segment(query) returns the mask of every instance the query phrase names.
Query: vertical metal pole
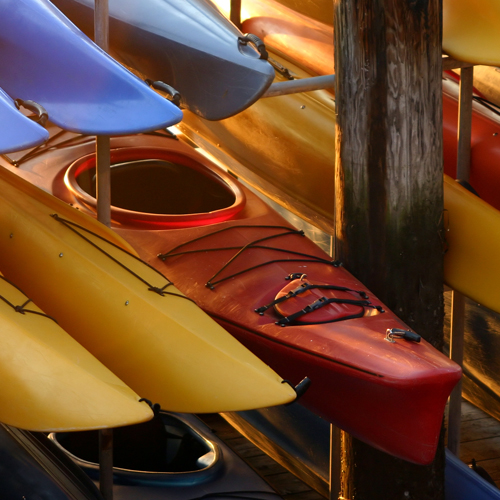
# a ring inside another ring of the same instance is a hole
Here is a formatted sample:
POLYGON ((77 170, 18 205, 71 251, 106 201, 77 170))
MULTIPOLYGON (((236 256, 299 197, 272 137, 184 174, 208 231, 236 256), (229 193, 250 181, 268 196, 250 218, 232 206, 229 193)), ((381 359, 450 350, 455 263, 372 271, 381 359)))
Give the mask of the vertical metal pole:
POLYGON ((340 492, 341 459, 340 461, 341 446, 340 429, 331 424, 330 425, 330 463, 329 486, 329 500, 339 500, 340 492))
MULTIPOLYGON (((459 104, 458 138, 457 179, 468 181, 470 172, 471 135, 472 117, 473 73, 473 66, 461 69, 459 104)), ((465 297, 459 291, 453 291, 451 311, 450 346, 450 358, 461 366, 463 365, 464 338, 465 324, 465 297)), ((450 395, 448 425, 448 449, 457 456, 459 455, 460 447, 461 410, 462 394, 462 382, 460 381, 450 395)))
MULTIPOLYGON (((110 192, 110 140, 108 136, 96 136, 96 166, 97 215, 98 219, 105 225, 110 226, 111 199, 110 192)), ((112 429, 104 429, 99 431, 100 492, 105 500, 113 500, 113 433, 112 429)), ((97 45, 107 52, 109 49, 109 13, 108 0, 95 0, 94 21, 95 41, 97 45)))
MULTIPOLYGON (((457 291, 453 291, 452 300, 451 334, 450 343, 450 357, 462 367, 463 362, 464 334, 464 323, 465 301, 464 295, 457 291)), ((460 439, 462 388, 462 381, 460 380, 453 390, 450 396, 449 406, 448 429, 448 449, 457 456, 459 456, 460 446, 460 439)))
POLYGON ((100 474, 99 478, 100 492, 105 500, 113 500, 113 429, 103 429, 99 431, 99 454, 100 474))
POLYGON ((97 217, 99 221, 109 227, 111 224, 111 196, 110 173, 110 136, 96 136, 96 161, 97 171, 96 182, 97 204, 97 217))
POLYGON ((239 29, 241 29, 241 0, 231 0, 230 5, 230 21, 239 29))
MULTIPOLYGON (((108 226, 111 226, 111 199, 110 176, 110 139, 106 136, 96 136, 96 150, 97 182, 96 190, 97 206, 97 217, 100 222, 108 226)), ((96 44, 104 50, 109 51, 109 13, 108 0, 95 0, 94 22, 95 40, 96 44)))

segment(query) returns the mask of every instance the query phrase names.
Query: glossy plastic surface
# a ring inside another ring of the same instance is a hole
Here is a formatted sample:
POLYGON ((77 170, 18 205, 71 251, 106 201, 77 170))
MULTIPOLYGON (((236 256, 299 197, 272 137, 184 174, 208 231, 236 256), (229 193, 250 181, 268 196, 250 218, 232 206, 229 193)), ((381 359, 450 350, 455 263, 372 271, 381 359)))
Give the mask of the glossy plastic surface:
MULTIPOLYGON (((130 148, 112 149, 111 157, 112 171, 111 175, 112 197, 111 217, 113 221, 143 228, 157 229, 191 227, 212 224, 233 218, 242 210, 245 204, 245 196, 238 183, 221 169, 213 168, 210 162, 179 141, 171 140, 169 150, 158 148, 130 148), (153 206, 152 197, 162 199, 162 203, 154 203, 172 209, 163 213, 139 211, 140 206, 153 206), (162 164, 153 165, 150 182, 145 179, 148 164, 139 161, 164 160, 164 169, 159 168, 162 164), (114 184, 113 173, 114 168, 124 170, 120 184, 114 184), (220 208, 202 211, 198 208, 204 205, 219 204, 227 200, 220 208), (125 207, 113 200, 122 200, 136 206, 136 210, 125 207), (184 213, 178 207, 193 207, 189 213, 184 213)), ((84 190, 79 179, 93 175, 96 165, 95 153, 75 161, 66 172, 64 180, 72 195, 82 203, 95 210, 96 206, 95 192, 91 193, 92 189, 84 190)), ((94 183, 88 183, 90 188, 94 188, 94 183)))
POLYGON ((4 92, 0 88, 0 121, 2 133, 0 135, 0 154, 26 149, 45 142, 49 136, 47 130, 22 114, 16 107, 13 100, 4 92))
POLYGON ((479 5, 472 0, 443 0, 443 51, 457 59, 477 64, 500 65, 500 34, 497 27, 500 22, 500 2, 493 0, 487 1, 479 5))
POLYGON ((497 261, 500 250, 500 212, 461 186, 456 181, 445 175, 445 206, 447 211, 445 215, 446 241, 448 250, 445 255, 445 274, 447 284, 483 305, 500 313, 500 292, 497 285, 499 277, 497 273, 498 267, 491 264, 497 261))
MULTIPOLYGON (((219 160, 224 161, 223 153, 238 161, 232 167, 237 174, 261 189, 268 195, 276 198, 276 192, 283 191, 303 205, 292 204, 288 207, 330 233, 333 229, 327 220, 333 220, 333 201, 330 190, 333 185, 335 134, 335 106, 331 94, 324 92, 332 98, 330 106, 318 106, 313 99, 321 93, 311 93, 298 96, 284 96, 261 100, 244 113, 220 123, 213 124, 188 113, 180 128, 196 141, 200 139, 219 160), (291 119, 302 112, 302 119, 291 119), (259 179, 266 180, 264 185, 259 179)), ((464 205, 456 215, 451 212, 459 207, 444 205, 452 217, 456 235, 449 240, 454 264, 448 255, 445 270, 445 281, 480 302, 496 310, 500 310, 500 303, 494 294, 484 293, 494 287, 495 280, 487 269, 496 269, 496 258, 485 249, 493 245, 475 245, 477 240, 472 239, 464 246, 451 248, 453 241, 459 241, 458 233, 465 236, 469 233, 469 220, 460 215, 468 210, 464 205), (482 275, 476 274, 472 280, 464 264, 474 259, 469 269, 482 268, 482 275), (458 265, 458 258, 464 265, 458 265)), ((500 210, 500 171, 497 167, 500 160, 500 117, 498 111, 488 109, 476 101, 473 106, 470 183, 485 202, 500 210)), ((443 75, 443 130, 444 170, 447 175, 455 177, 457 156, 458 86, 457 80, 443 75)), ((303 60, 300 50, 293 44, 286 44, 287 58, 278 59, 286 66, 296 72, 307 63, 312 73, 324 71, 318 63, 321 54, 329 54, 333 49, 333 41, 328 45, 314 45, 318 56, 303 60)), ((269 19, 257 14, 245 22, 259 29, 264 39, 281 40, 274 18, 269 19)), ((483 219, 476 219, 475 225, 484 229, 483 235, 493 235, 496 224, 481 210, 483 219)), ((289 26, 289 30, 301 33, 305 28, 297 14, 289 19, 295 27, 289 26)), ((473 211, 476 203, 473 197, 466 197, 473 211)), ((285 8, 269 0, 269 5, 276 10, 285 8)), ((445 195, 452 185, 444 182, 445 200, 450 198, 445 195)), ((286 43, 288 37, 282 37, 282 44, 286 43)), ((300 76, 309 74, 303 69, 300 76)), ((311 31, 310 37, 318 36, 311 31)))
POLYGON ((37 431, 74 430, 86 430, 120 426, 143 422, 152 418, 153 413, 147 404, 137 402, 141 398, 57 325, 55 321, 48 317, 19 290, 0 276, 0 316, 2 347, 0 354, 0 370, 2 381, 0 393, 0 422, 20 428, 37 431), (16 311, 15 306, 20 306, 22 310, 16 311))
MULTIPOLYGON (((109 0, 110 24, 110 53, 125 65, 152 80, 160 80, 176 89, 181 95, 181 105, 209 120, 219 120, 238 113, 256 101, 272 82, 274 72, 270 64, 260 57, 259 53, 249 44, 243 44, 238 40, 242 35, 213 5, 202 0, 184 0, 180 2, 173 0, 109 0)), ((93 10, 94 0, 54 0, 54 4, 58 7, 84 31, 90 36, 93 32, 93 10)))
POLYGON ((448 450, 446 450, 445 487, 445 500, 500 500, 500 490, 489 483, 455 456, 448 450))
MULTIPOLYGON (((439 433, 444 406, 450 390, 460 376, 460 368, 424 341, 419 344, 400 339, 393 343, 384 340, 387 328, 408 328, 389 311, 350 320, 309 326, 296 325, 284 327, 275 324, 279 317, 270 307, 262 316, 255 312, 256 308, 270 303, 289 282, 284 278, 291 273, 306 273, 310 282, 340 285, 366 292, 373 305, 383 305, 345 270, 331 265, 329 257, 305 237, 298 234, 289 234, 267 240, 261 239, 287 230, 262 226, 287 226, 286 222, 250 191, 243 187, 247 201, 245 208, 232 220, 194 228, 156 230, 138 229, 122 221, 116 230, 134 246, 147 262, 163 271, 186 293, 235 336, 260 357, 296 384, 307 375, 313 383, 301 400, 304 405, 360 438, 379 448, 420 464, 432 460, 439 433), (245 245, 250 246, 220 274, 220 278, 236 275, 210 289, 204 285, 245 245), (180 248, 175 252, 188 252, 162 261, 156 256, 192 239, 211 233, 216 234, 180 248), (319 258, 326 262, 314 262, 319 258)), ((20 166, 27 175, 32 168, 39 174, 30 177, 36 182, 43 178, 61 198, 70 201, 84 211, 89 209, 64 189, 62 171, 78 157, 86 155, 89 145, 82 145, 77 148, 56 148, 20 166)), ((111 145, 121 148, 137 145, 168 149, 173 139, 148 136, 115 139, 111 145)))
POLYGON ((159 129, 179 122, 182 118, 182 113, 177 107, 164 99, 106 54, 70 22, 47 0, 6 0, 1 3, 0 14, 2 25, 0 32, 0 61, 3 68, 9 68, 0 73, 0 85, 11 97, 34 100, 47 110, 49 119, 64 129, 91 134, 117 135, 159 129))
POLYGON ((265 407, 292 401, 296 392, 275 373, 177 290, 169 280, 137 258, 89 232, 100 224, 5 169, 0 169, 0 190, 4 193, 0 201, 0 227, 5 235, 0 240, 0 268, 6 276, 20 286, 75 339, 141 396, 161 405, 165 410, 200 413, 265 407))
POLYGON ((32 433, 0 424, 0 479, 2 500, 36 499, 41 500, 104 500, 94 484, 76 465, 43 434, 39 433, 32 433))

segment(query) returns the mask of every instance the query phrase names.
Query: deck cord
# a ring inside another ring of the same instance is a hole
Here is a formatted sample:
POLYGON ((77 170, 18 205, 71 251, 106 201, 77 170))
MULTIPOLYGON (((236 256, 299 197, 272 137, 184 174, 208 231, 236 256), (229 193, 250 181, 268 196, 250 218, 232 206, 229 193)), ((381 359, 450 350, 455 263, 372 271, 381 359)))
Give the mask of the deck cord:
MULTIPOLYGON (((26 296, 27 300, 21 305, 17 305, 17 306, 13 304, 7 299, 4 296, 0 295, 0 299, 10 306, 17 312, 22 314, 29 313, 39 315, 48 318, 57 323, 56 319, 40 311, 36 311, 25 308, 32 300, 27 297, 26 296)), ((8 283, 19 291, 24 294, 21 289, 4 277, 0 275, 1 279, 8 283)))
POLYGON ((270 264, 282 262, 302 262, 321 263, 331 265, 338 267, 340 263, 337 261, 332 261, 311 255, 286 249, 257 245, 257 243, 284 236, 295 235, 304 236, 304 232, 296 229, 285 226, 251 225, 235 225, 212 232, 183 243, 175 247, 166 253, 158 254, 158 258, 164 261, 168 258, 188 254, 209 252, 207 251, 239 250, 222 267, 206 282, 205 286, 213 290, 217 284, 258 268, 263 267, 270 264), (223 247, 193 250, 181 252, 176 252, 179 248, 225 231, 233 229, 245 229, 243 228, 282 229, 286 231, 284 232, 257 239, 241 247, 223 247), (233 274, 214 281, 226 268, 247 250, 256 248, 276 251, 293 255, 298 255, 307 258, 303 259, 280 259, 268 261, 245 269, 233 274))
MULTIPOLYGON (((53 144, 56 139, 69 132, 65 130, 61 130, 53 135, 44 143, 37 146, 17 160, 12 160, 8 155, 4 154, 0 155, 0 156, 4 158, 13 166, 18 167, 25 162, 33 159, 51 149, 56 149, 64 147, 68 145, 75 146, 80 145, 84 145, 95 141, 95 135, 79 134, 74 134, 69 139, 53 144)), ((165 129, 158 131, 152 131, 143 133, 142 135, 156 136, 178 140, 177 136, 171 132, 165 129)))
POLYGON ((161 296, 169 295, 185 299, 194 302, 193 300, 183 295, 165 291, 165 289, 174 284, 159 271, 141 259, 103 237, 71 221, 62 218, 57 214, 51 214, 50 216, 72 231, 92 246, 98 250, 147 286, 149 291, 153 291, 161 296), (77 228, 103 241, 151 269, 168 282, 164 286, 160 288, 152 285, 147 281, 129 268, 98 245, 77 230, 77 228))
MULTIPOLYGON (((285 236, 294 235, 304 236, 304 232, 285 226, 245 225, 235 225, 212 232, 183 243, 162 254, 158 254, 158 258, 164 261, 168 258, 182 255, 227 250, 238 250, 204 285, 213 290, 219 283, 264 266, 275 263, 284 262, 307 262, 331 265, 336 267, 340 266, 340 261, 332 261, 308 254, 280 248, 258 245, 258 243, 285 236), (241 247, 223 247, 189 250, 178 252, 179 248, 231 229, 243 229, 245 228, 263 228, 281 230, 285 231, 255 240, 241 247), (252 266, 222 278, 215 280, 226 268, 248 249, 263 249, 281 252, 293 255, 298 255, 307 258, 299 259, 276 259, 252 266)), ((262 315, 267 309, 292 297, 308 289, 325 289, 358 293, 364 300, 330 298, 322 297, 301 310, 286 317, 280 319, 275 323, 280 326, 297 325, 313 325, 324 324, 363 317, 365 313, 365 308, 373 308, 382 313, 384 312, 383 307, 371 304, 365 291, 359 291, 333 285, 321 285, 309 284, 305 287, 301 285, 300 292, 296 290, 254 311, 262 315), (300 321, 298 318, 331 303, 348 304, 361 307, 361 312, 329 320, 313 322, 300 321)))

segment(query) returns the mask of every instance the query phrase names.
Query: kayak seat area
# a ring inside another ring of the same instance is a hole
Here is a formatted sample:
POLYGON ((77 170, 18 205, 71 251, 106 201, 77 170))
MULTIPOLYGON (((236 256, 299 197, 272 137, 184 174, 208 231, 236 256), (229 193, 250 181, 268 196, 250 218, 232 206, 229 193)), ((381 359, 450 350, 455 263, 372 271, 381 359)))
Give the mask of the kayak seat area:
MULTIPOLYGON (((212 451, 210 444, 187 425, 172 415, 161 413, 148 422, 114 429, 113 434, 113 466, 126 471, 145 472, 174 473, 199 471, 210 465, 207 461, 212 451)), ((79 465, 94 465, 93 469, 97 469, 99 461, 99 440, 98 431, 56 433, 53 437, 57 444, 80 461, 79 465)))
MULTIPOLYGON (((111 169, 111 202, 113 206, 137 212, 160 214, 190 214, 215 211, 231 206, 235 201, 235 196, 225 185, 214 178, 180 164, 168 161, 151 159, 127 162, 113 165, 111 169)), ((92 196, 96 197, 96 178, 94 168, 82 173, 77 177, 77 181, 81 188, 92 196)))
MULTIPOLYGON (((241 186, 223 169, 217 167, 205 157, 179 141, 170 140, 169 147, 153 148, 136 147, 112 149, 110 174, 111 192, 111 219, 121 225, 155 229, 192 227, 210 224, 234 218, 245 206, 246 198, 241 186)), ((58 188, 73 205, 79 205, 95 213, 96 209, 96 159, 94 154, 89 154, 76 160, 67 168, 58 188)))

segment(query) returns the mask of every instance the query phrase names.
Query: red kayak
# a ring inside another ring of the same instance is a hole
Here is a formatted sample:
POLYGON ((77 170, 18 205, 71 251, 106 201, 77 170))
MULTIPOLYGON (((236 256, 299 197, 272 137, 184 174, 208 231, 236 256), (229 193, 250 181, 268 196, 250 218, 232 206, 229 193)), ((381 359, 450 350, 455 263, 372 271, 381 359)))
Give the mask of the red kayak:
MULTIPOLYGON (((460 368, 413 332, 347 271, 251 192, 188 145, 177 140, 156 134, 112 139, 112 216, 116 230, 136 248, 142 258, 166 274, 175 284, 245 345, 294 384, 308 375, 313 383, 301 401, 317 414, 373 446, 404 459, 423 464, 432 461, 436 448, 445 404, 451 390, 461 376, 460 368)), ((21 161, 14 171, 83 211, 94 214, 95 164, 92 139, 65 133, 21 161)))

